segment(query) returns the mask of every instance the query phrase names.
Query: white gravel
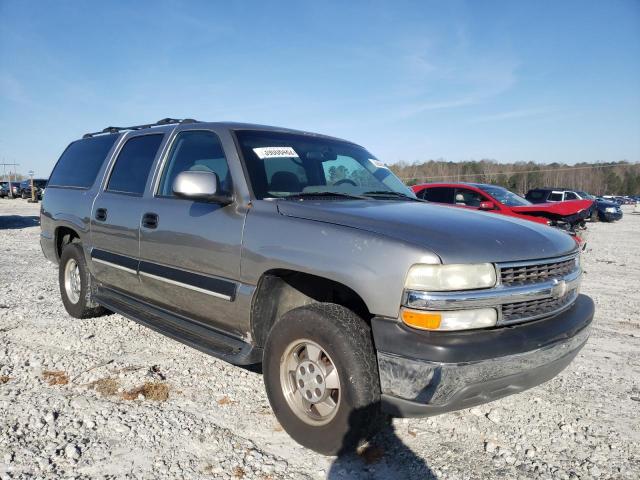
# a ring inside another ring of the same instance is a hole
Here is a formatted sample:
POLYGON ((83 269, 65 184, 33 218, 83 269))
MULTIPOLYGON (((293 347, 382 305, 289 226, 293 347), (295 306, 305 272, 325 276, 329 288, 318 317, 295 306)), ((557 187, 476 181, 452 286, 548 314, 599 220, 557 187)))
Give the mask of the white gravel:
POLYGON ((77 321, 66 314, 59 297, 56 267, 43 259, 38 242, 37 206, 18 200, 0 199, 0 478, 233 478, 256 479, 303 478, 442 479, 521 478, 640 478, 640 217, 627 208, 622 222, 589 225, 588 246, 583 262, 586 273, 582 290, 596 299, 597 311, 592 338, 571 366, 554 380, 526 392, 483 406, 427 419, 394 420, 393 428, 381 435, 363 455, 353 458, 326 458, 299 446, 284 433, 270 410, 260 374, 221 362, 116 315, 77 321), (147 382, 155 386, 160 399, 168 387, 167 400, 152 400, 153 392, 133 391, 147 382))

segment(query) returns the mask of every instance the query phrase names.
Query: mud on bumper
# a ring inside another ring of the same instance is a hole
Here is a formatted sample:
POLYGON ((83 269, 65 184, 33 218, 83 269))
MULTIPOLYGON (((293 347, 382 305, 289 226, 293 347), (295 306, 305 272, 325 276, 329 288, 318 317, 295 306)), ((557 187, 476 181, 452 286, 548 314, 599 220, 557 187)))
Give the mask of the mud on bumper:
POLYGON ((581 294, 572 308, 554 317, 524 324, 492 330, 446 334, 431 332, 417 332, 387 319, 374 319, 373 328, 378 354, 383 407, 391 414, 402 417, 428 416, 471 407, 531 388, 553 378, 570 363, 587 341, 594 309, 592 300, 581 294), (389 336, 394 330, 401 335, 389 342, 389 336), (403 338, 406 348, 402 348, 403 338))

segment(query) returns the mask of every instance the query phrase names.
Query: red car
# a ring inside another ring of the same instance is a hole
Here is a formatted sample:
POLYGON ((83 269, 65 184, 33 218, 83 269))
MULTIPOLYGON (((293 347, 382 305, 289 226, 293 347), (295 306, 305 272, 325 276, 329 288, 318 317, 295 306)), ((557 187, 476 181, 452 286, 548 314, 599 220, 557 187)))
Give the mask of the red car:
POLYGON ((573 230, 577 225, 581 225, 588 216, 589 210, 593 202, 589 200, 578 200, 538 204, 534 204, 514 193, 502 187, 494 185, 470 183, 429 183, 412 187, 417 197, 428 201, 496 213, 528 220, 547 225, 573 230))

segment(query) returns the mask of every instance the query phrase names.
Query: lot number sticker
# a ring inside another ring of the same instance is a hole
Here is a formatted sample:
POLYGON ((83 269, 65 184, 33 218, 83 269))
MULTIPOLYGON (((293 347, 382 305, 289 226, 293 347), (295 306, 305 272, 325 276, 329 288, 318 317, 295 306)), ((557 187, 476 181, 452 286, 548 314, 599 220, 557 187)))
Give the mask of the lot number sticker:
POLYGON ((378 160, 373 159, 369 159, 370 162, 377 168, 383 168, 387 169, 388 167, 382 162, 378 160))
POLYGON ((290 157, 298 158, 298 156, 294 149, 291 147, 282 146, 284 147, 259 147, 253 149, 256 154, 260 159, 277 158, 292 158, 290 157))

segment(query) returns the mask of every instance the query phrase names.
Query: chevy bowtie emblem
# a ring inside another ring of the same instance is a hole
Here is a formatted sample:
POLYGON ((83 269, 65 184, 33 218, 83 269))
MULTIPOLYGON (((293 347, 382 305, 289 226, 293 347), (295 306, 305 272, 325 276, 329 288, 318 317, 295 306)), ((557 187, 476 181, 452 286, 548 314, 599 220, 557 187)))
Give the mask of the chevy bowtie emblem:
POLYGON ((560 298, 564 296, 566 294, 567 290, 567 286, 565 281, 564 280, 560 280, 554 279, 554 284, 551 289, 551 293, 553 298, 560 298))

